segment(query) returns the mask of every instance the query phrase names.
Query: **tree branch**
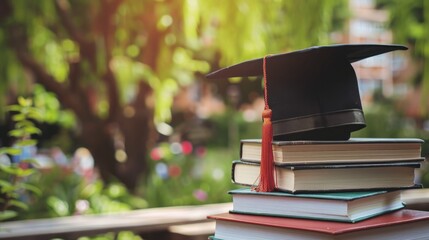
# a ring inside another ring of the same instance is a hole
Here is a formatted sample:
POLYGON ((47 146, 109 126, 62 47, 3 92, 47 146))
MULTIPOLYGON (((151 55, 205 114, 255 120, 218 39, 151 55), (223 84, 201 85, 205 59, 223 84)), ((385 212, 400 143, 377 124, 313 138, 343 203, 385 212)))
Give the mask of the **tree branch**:
MULTIPOLYGON (((110 122, 113 121, 117 114, 119 107, 119 95, 115 78, 109 67, 109 63, 111 59, 112 44, 114 36, 112 17, 121 3, 122 3, 122 0, 118 1, 108 2, 103 3, 98 17, 94 18, 97 28, 100 29, 105 43, 106 68, 106 72, 100 77, 106 87, 108 93, 109 109, 109 114, 106 121, 110 122)), ((72 39, 78 44, 79 44, 81 57, 88 60, 93 72, 97 72, 96 51, 94 38, 90 41, 83 36, 73 23, 69 15, 68 4, 65 0, 55 0, 55 6, 61 22, 64 27, 72 39)), ((79 82, 80 76, 76 76, 79 72, 79 63, 71 63, 70 66, 69 78, 70 84, 70 90, 76 90, 81 93, 85 92, 80 87, 79 82)), ((93 92, 88 94, 94 94, 93 92)))
POLYGON ((112 71, 108 68, 106 73, 103 78, 103 82, 105 83, 107 90, 108 94, 109 108, 109 115, 107 119, 105 120, 108 122, 112 122, 116 120, 117 120, 118 115, 120 107, 120 103, 119 98, 120 98, 117 84, 116 79, 112 71))
POLYGON ((70 20, 71 19, 68 15, 67 8, 69 7, 68 5, 69 3, 64 0, 56 0, 54 4, 59 17, 62 24, 68 33, 69 33, 70 37, 80 45, 84 45, 87 44, 84 37, 83 37, 74 25, 70 20))
POLYGON ((71 38, 73 40, 79 45, 80 55, 85 58, 88 59, 91 65, 95 69, 96 65, 95 54, 96 56, 95 47, 95 43, 90 41, 84 37, 78 29, 71 20, 72 18, 70 17, 68 12, 69 4, 66 0, 56 0, 54 4, 58 15, 62 25, 71 38))
POLYGON ((74 98, 70 92, 60 83, 55 80, 53 76, 46 72, 44 68, 33 58, 30 55, 19 49, 15 48, 16 55, 20 62, 34 74, 36 82, 38 82, 44 86, 48 91, 54 92, 66 108, 74 109, 72 110, 78 115, 85 115, 83 112, 84 110, 79 98, 74 98))
POLYGON ((100 30, 104 41, 104 48, 106 59, 106 71, 103 77, 103 81, 106 87, 108 93, 109 109, 109 115, 106 121, 111 122, 117 120, 118 115, 120 108, 120 104, 119 97, 120 99, 119 91, 116 80, 114 74, 110 68, 109 64, 112 58, 111 54, 113 50, 114 44, 114 34, 116 29, 116 25, 114 23, 113 18, 117 10, 122 3, 122 0, 110 1, 105 0, 99 13, 97 20, 97 26, 100 30))
MULTIPOLYGON (((65 0, 56 0, 54 2, 55 8, 63 27, 69 35, 79 46, 80 56, 87 58, 94 68, 95 64, 94 56, 95 52, 92 49, 91 43, 85 39, 85 37, 81 34, 73 23, 68 13, 69 3, 65 0)), ((69 89, 74 92, 79 92, 77 93, 85 92, 81 88, 79 83, 80 79, 80 69, 79 62, 69 62, 69 72, 68 77, 69 83, 69 89)))

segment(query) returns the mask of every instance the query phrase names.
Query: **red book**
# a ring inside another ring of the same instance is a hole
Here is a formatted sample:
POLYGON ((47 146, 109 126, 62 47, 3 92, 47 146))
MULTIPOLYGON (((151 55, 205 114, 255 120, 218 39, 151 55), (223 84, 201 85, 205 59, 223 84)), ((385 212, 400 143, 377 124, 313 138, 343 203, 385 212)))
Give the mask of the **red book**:
POLYGON ((287 218, 248 215, 227 213, 208 216, 208 218, 216 220, 216 230, 213 239, 232 240, 244 239, 251 240, 262 239, 266 240, 283 239, 309 239, 352 240, 363 239, 367 240, 376 239, 402 240, 407 239, 429 239, 429 212, 412 210, 405 209, 386 214, 356 223, 348 223, 287 218))

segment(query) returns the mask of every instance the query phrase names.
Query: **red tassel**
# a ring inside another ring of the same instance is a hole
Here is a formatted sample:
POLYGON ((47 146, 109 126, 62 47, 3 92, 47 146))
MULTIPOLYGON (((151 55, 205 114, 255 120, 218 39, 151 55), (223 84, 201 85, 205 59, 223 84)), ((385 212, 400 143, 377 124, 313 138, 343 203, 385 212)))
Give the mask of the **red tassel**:
POLYGON ((266 56, 263 60, 264 86, 265 108, 262 114, 263 119, 262 136, 261 162, 260 167, 260 177, 258 186, 256 187, 256 191, 265 192, 269 192, 274 191, 276 187, 275 178, 275 167, 273 158, 272 143, 272 139, 273 133, 271 120, 272 112, 268 105, 267 92, 267 85, 266 62, 266 56))
POLYGON ((274 169, 274 165, 272 147, 272 130, 271 117, 272 113, 271 109, 265 109, 262 114, 263 118, 262 137, 262 147, 261 156, 260 173, 260 177, 259 184, 256 190, 262 192, 270 192, 275 190, 274 169))

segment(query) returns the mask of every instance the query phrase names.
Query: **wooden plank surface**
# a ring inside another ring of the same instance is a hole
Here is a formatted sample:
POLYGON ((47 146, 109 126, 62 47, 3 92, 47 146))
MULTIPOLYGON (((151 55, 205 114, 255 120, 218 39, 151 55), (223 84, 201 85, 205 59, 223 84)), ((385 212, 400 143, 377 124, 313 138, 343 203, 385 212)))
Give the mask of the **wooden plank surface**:
POLYGON ((224 203, 220 204, 215 204, 195 206, 186 206, 145 209, 113 214, 76 216, 48 219, 44 219, 17 221, 0 223, 0 239, 35 239, 33 240, 56 238, 71 239, 75 239, 81 236, 88 236, 110 232, 118 232, 124 230, 128 230, 137 233, 141 233, 168 230, 168 227, 173 225, 206 221, 207 214, 208 215, 226 212, 232 209, 232 203, 224 203))
POLYGON ((418 210, 429 211, 429 188, 424 188, 422 189, 416 189, 406 190, 402 191, 402 193, 401 197, 406 206, 406 208, 418 210))

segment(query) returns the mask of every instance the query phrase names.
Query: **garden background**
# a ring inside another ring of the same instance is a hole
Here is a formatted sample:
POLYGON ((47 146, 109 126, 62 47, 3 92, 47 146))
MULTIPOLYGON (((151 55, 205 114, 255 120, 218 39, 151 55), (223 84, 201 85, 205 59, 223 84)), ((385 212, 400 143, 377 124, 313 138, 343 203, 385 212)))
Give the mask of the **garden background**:
MULTIPOLYGON (((278 0, 249 1, 189 0, 42 0, 38 1, 0 0, 0 200, 0 221, 36 218, 48 218, 72 215, 114 212, 153 207, 204 204, 231 201, 227 191, 235 187, 230 180, 231 161, 239 157, 239 141, 243 138, 256 138, 260 136, 260 113, 263 106, 261 80, 256 78, 209 81, 204 76, 209 72, 241 61, 260 57, 270 53, 288 52, 317 45, 370 42, 403 44, 410 48, 407 52, 392 55, 391 90, 384 89, 385 82, 360 82, 361 92, 367 127, 352 135, 356 137, 417 137, 429 141, 429 32, 429 2, 422 0, 411 1, 329 0, 282 1, 278 0), (358 8, 370 9, 379 15, 356 22, 358 8), (361 29, 375 29, 363 37, 352 38, 361 29)), ((418 180, 429 187, 428 166, 424 165, 418 180)), ((423 156, 428 157, 429 148, 427 142, 423 147, 423 156)))

